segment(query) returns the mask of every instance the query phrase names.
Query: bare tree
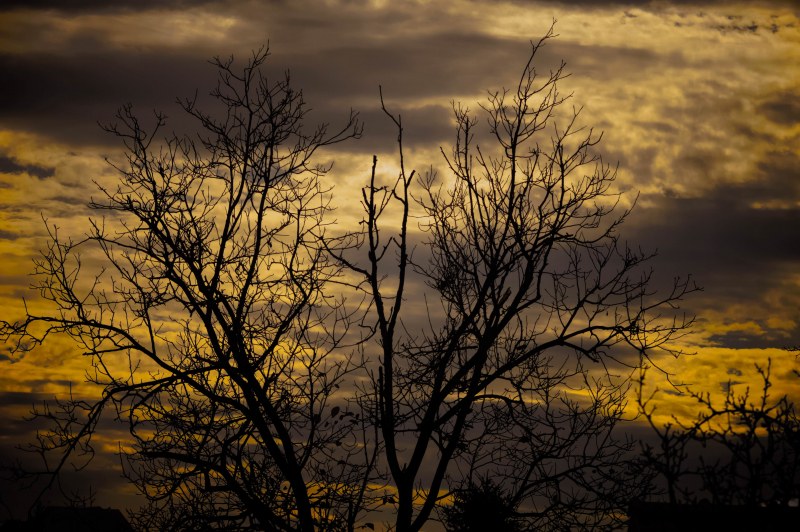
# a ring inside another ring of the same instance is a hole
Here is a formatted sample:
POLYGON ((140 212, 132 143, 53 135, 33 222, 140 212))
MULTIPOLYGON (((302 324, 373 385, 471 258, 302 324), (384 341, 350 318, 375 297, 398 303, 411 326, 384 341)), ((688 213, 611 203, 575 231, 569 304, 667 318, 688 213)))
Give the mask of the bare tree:
POLYGON ((56 308, 50 315, 31 314, 17 323, 2 322, 2 336, 22 350, 40 344, 53 334, 66 334, 80 345, 92 364, 87 378, 101 388, 101 399, 69 398, 36 413, 51 420, 53 429, 40 435, 38 444, 50 485, 67 465, 92 455, 92 438, 102 417, 110 414, 128 423, 133 445, 124 455, 125 472, 151 503, 139 524, 162 528, 248 528, 309 531, 353 527, 358 509, 365 504, 364 488, 371 459, 356 442, 361 419, 333 394, 362 361, 342 354, 350 320, 344 305, 325 288, 339 270, 322 245, 329 208, 327 189, 322 179, 331 166, 312 163, 318 149, 360 135, 360 127, 353 112, 341 129, 305 126, 307 107, 288 77, 270 81, 262 71, 269 52, 262 48, 240 69, 234 69, 233 59, 215 61, 220 81, 212 94, 217 112, 202 111, 195 98, 178 101, 184 111, 199 123, 198 134, 161 137, 166 118, 158 113, 148 130, 127 105, 108 129, 124 143, 127 161, 113 164, 121 179, 115 187, 99 187, 100 196, 90 204, 100 217, 91 219, 91 232, 79 240, 65 239, 52 227, 49 247, 36 264, 39 293, 56 308))
POLYGON ((756 393, 748 386, 740 393, 731 381, 721 401, 708 392, 697 392, 685 387, 682 391, 697 401, 699 409, 696 419, 686 420, 673 417, 672 421, 662 426, 656 421, 653 400, 658 393, 657 389, 645 396, 643 390, 645 373, 642 373, 638 402, 643 416, 658 437, 658 446, 643 442, 641 446, 643 473, 654 476, 661 489, 666 489, 670 503, 692 504, 705 499, 714 504, 756 506, 765 505, 785 505, 800 498, 800 417, 793 401, 787 396, 773 397, 770 391, 773 385, 771 362, 764 366, 754 366, 762 384, 756 393))
POLYGON ((536 68, 537 55, 553 31, 534 44, 515 90, 491 93, 481 109, 487 120, 492 145, 477 145, 474 136, 480 121, 462 107, 455 105, 456 138, 453 150, 442 152, 451 176, 441 181, 433 172, 420 179, 405 169, 402 119, 383 108, 398 130, 400 175, 386 184, 377 177, 377 159, 362 197, 364 216, 361 230, 343 237, 352 249, 335 254, 361 280, 354 285, 371 300, 365 321, 375 331, 377 363, 371 367, 375 417, 385 448, 381 461, 396 492, 394 530, 420 530, 454 491, 488 478, 505 490, 508 503, 530 529, 589 528, 613 521, 625 499, 638 494, 636 479, 628 476, 623 457, 631 445, 611 434, 621 417, 630 380, 625 370, 616 376, 613 368, 631 367, 657 350, 670 351, 670 341, 692 321, 675 311, 678 301, 695 287, 689 280, 676 280, 671 290, 659 295, 653 288, 646 255, 622 243, 617 231, 627 215, 612 188, 616 171, 594 153, 600 136, 578 127, 578 111, 569 107, 557 85, 566 76, 563 64, 543 75, 536 68))
POLYGON ((199 109, 194 98, 179 103, 201 125, 199 136, 172 136, 158 143, 165 118, 159 114, 149 132, 127 106, 109 129, 125 143, 128 162, 116 165, 122 180, 90 205, 103 215, 81 241, 64 240, 53 227, 50 246, 37 264, 41 295, 55 304, 55 313, 2 323, 2 336, 24 350, 57 332, 75 338, 91 361, 90 381, 101 386, 101 399, 70 398, 38 412, 54 424, 37 445, 51 483, 69 462, 92 454, 92 438, 105 411, 128 424, 134 444, 123 454, 125 471, 151 503, 135 517, 144 528, 245 528, 304 531, 375 528, 364 516, 375 508, 394 509, 393 530, 420 530, 452 497, 486 481, 503 489, 504 520, 524 528, 598 527, 615 523, 622 505, 645 489, 624 461, 632 443, 616 436, 630 382, 630 371, 657 350, 675 354, 670 342, 691 323, 676 307, 695 285, 680 279, 665 294, 656 292, 647 262, 651 255, 627 247, 617 232, 628 214, 613 187, 616 172, 595 153, 600 136, 578 127, 578 113, 559 90, 564 64, 541 76, 534 65, 537 54, 553 33, 534 43, 515 90, 492 93, 482 110, 488 120, 489 146, 476 144, 477 118, 455 105, 456 138, 453 150, 443 153, 450 176, 442 181, 432 171, 421 179, 405 170, 402 119, 383 108, 398 130, 400 173, 395 181, 380 183, 375 158, 369 183, 363 190, 364 222, 359 230, 334 237, 326 222, 330 196, 321 179, 331 167, 311 164, 317 149, 360 134, 354 114, 341 130, 304 129, 304 100, 287 79, 270 83, 260 71, 268 52, 257 52, 240 72, 229 61, 217 60, 219 116, 199 109), (351 282, 367 304, 347 303, 338 293, 351 282), (369 378, 349 387, 349 377, 362 370, 369 378))

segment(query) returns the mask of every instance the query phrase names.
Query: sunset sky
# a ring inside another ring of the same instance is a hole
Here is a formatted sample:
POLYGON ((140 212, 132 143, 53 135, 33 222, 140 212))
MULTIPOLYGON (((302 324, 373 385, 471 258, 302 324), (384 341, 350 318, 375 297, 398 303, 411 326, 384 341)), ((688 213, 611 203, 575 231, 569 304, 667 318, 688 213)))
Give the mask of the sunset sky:
MULTIPOLYGON (((767 2, 511 1, 341 1, 3 0, 0 11, 0 319, 12 321, 23 315, 22 297, 36 308, 38 295, 28 289, 33 259, 46 243, 45 218, 65 235, 82 236, 96 180, 114 179, 104 158, 118 154, 119 143, 97 125, 111 121, 118 106, 130 102, 142 117, 157 108, 170 116, 169 130, 182 131, 188 126, 174 99, 198 94, 203 102, 217 75, 207 59, 232 54, 239 59, 268 42, 272 54, 267 68, 279 77, 288 69, 312 109, 309 121, 343 122, 353 107, 365 123, 364 136, 323 155, 336 163, 329 177, 344 220, 368 175, 373 153, 390 165, 396 133, 380 111, 379 84, 388 105, 404 119, 407 165, 422 170, 443 165, 439 149, 454 140, 451 102, 458 101, 476 110, 488 91, 514 85, 534 40, 545 34, 555 18, 558 37, 547 44, 540 58, 544 68, 563 59, 572 75, 564 83, 585 124, 605 133, 599 150, 607 162, 619 162, 618 186, 628 203, 639 200, 622 233, 631 242, 659 252, 653 264, 658 282, 668 286, 674 276, 692 275, 705 290, 688 298, 683 308, 697 315, 697 325, 681 342, 694 356, 662 361, 663 366, 696 389, 719 393, 730 379, 744 384, 754 377, 754 364, 771 360, 776 392, 799 395, 800 383, 789 375, 800 363, 783 347, 800 344, 800 4, 791 0, 767 2)), ((13 447, 30 439, 34 427, 20 421, 33 402, 70 391, 91 394, 82 384, 86 361, 69 343, 58 340, 22 358, 0 347, 0 454, 13 455, 13 447)), ((114 456, 103 452, 89 477, 97 485, 99 505, 118 505, 122 491, 114 456)), ((670 393, 662 412, 691 413, 691 402, 670 393)), ((118 433, 111 432, 97 439, 100 451, 116 451, 118 433)))

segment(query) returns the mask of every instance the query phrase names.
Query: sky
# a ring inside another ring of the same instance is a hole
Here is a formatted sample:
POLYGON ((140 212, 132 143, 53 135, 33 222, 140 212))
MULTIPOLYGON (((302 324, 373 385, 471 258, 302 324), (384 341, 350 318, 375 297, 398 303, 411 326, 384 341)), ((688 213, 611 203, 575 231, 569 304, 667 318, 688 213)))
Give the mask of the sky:
MULTIPOLYGON (((343 122, 353 107, 365 125, 363 139, 349 142, 324 155, 336 163, 329 177, 338 197, 356 194, 368 176, 373 153, 391 164, 396 132, 380 112, 379 85, 390 108, 403 116, 407 165, 421 170, 443 166, 439 148, 453 141, 452 101, 476 109, 488 92, 514 85, 528 56, 531 41, 540 39, 556 19, 555 34, 538 58, 545 68, 563 59, 571 75, 562 86, 574 95, 570 103, 582 107, 581 122, 604 133, 599 150, 607 162, 619 163, 617 185, 628 204, 637 203, 621 233, 632 243, 659 252, 653 263, 657 281, 667 286, 674 276, 692 275, 704 289, 684 302, 683 308, 697 316, 696 326, 680 342, 692 356, 659 361, 681 381, 699 390, 720 394, 730 380, 742 387, 755 380, 754 364, 773 363, 774 393, 800 396, 798 380, 790 375, 799 362, 784 347, 800 344, 800 9, 798 2, 594 1, 555 2, 467 0, 429 1, 299 1, 6 0, 0 4, 0 319, 13 320, 23 316, 22 297, 35 309, 38 295, 29 289, 32 261, 48 241, 44 219, 77 238, 84 232, 95 181, 115 178, 104 159, 119 154, 120 144, 97 124, 112 122, 116 109, 129 101, 143 117, 156 108, 170 116, 169 128, 179 131, 189 126, 174 99, 198 94, 202 103, 216 76, 208 60, 215 56, 243 58, 267 43, 272 54, 267 69, 280 77, 287 69, 312 109, 310 121, 343 122)), ((92 394, 82 383, 86 362, 71 344, 59 340, 22 358, 0 346, 0 453, 17 456, 14 446, 30 441, 35 426, 20 419, 36 401, 70 392, 92 394)), ((100 455, 90 474, 102 505, 130 501, 112 454, 121 435, 111 428, 98 439, 100 455)), ((692 401, 671 393, 659 395, 662 414, 691 415, 692 401)))

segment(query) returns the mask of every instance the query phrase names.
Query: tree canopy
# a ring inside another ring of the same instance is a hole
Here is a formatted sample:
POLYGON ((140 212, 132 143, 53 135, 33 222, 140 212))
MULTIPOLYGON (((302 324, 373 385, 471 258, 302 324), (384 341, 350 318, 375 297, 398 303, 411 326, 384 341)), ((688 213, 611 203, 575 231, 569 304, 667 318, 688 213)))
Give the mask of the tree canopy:
MULTIPOLYGON (((566 65, 542 71, 536 62, 552 31, 532 45, 516 86, 491 93, 476 115, 456 103, 454 145, 442 150, 447 175, 407 170, 402 119, 381 99, 382 108, 398 133, 398 175, 386 179, 376 157, 360 197, 364 218, 357 228, 336 227, 331 216, 330 165, 315 162, 320 148, 360 136, 361 128, 354 112, 341 127, 306 125, 307 105, 287 75, 274 81, 266 74, 267 49, 255 52, 243 67, 217 58, 216 112, 206 111, 195 98, 181 100, 182 110, 197 121, 200 134, 161 135, 167 118, 159 114, 146 126, 128 105, 107 129, 122 141, 127 160, 113 164, 120 181, 112 188, 100 187, 89 234, 66 238, 52 227, 50 244, 36 264, 39 293, 55 310, 2 324, 2 336, 22 350, 45 342, 50 334, 66 334, 76 341, 90 361, 89 379, 103 390, 99 399, 67 398, 37 413, 53 424, 38 443, 51 482, 68 463, 92 453, 92 439, 104 415, 126 422, 133 443, 122 451, 125 473, 147 499, 148 507, 135 514, 139 527, 164 529, 373 530, 380 519, 398 531, 418 530, 441 514, 452 524, 458 519, 441 508, 471 506, 475 487, 510 513, 494 516, 523 530, 617 525, 622 508, 645 487, 625 460, 632 443, 617 435, 633 370, 655 353, 677 354, 670 342, 692 322, 678 310, 681 299, 696 288, 689 279, 677 279, 668 291, 656 291, 648 261, 653 255, 626 244, 619 232, 628 214, 614 188, 616 169, 598 155, 600 135, 580 125, 580 115, 560 88, 566 65), (502 486, 502 500, 488 496, 492 486, 502 486)), ((335 190, 337 201, 354 201, 335 190)))

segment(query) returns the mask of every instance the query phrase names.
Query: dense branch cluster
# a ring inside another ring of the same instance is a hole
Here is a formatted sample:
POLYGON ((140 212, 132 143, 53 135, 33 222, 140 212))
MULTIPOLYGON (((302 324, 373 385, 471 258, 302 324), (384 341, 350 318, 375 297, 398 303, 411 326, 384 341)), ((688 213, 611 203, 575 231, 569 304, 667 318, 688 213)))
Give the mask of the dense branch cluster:
POLYGON ((516 526, 533 529, 616 525, 623 506, 643 488, 624 461, 630 442, 616 438, 632 370, 657 351, 675 354, 670 342, 691 323, 676 307, 695 286, 679 279, 666 294, 653 290, 647 254, 626 246, 618 232, 627 214, 613 188, 616 172, 595 153, 601 136, 578 126, 579 113, 559 90, 564 64, 542 75, 534 61, 553 31, 533 46, 516 88, 490 94, 478 117, 455 105, 456 137, 452 150, 443 150, 448 176, 406 172, 401 117, 382 107, 397 128, 400 175, 384 184, 374 157, 369 181, 362 191, 363 224, 349 232, 330 225, 330 188, 324 181, 331 166, 312 163, 320 148, 361 134, 354 114, 341 129, 305 128, 306 106, 288 77, 272 83, 261 71, 268 52, 256 52, 240 73, 230 61, 216 60, 221 82, 213 94, 223 113, 205 113, 193 98, 179 103, 199 123, 200 135, 160 137, 166 119, 159 114, 148 130, 126 106, 109 130, 123 141, 128 160, 114 165, 121 179, 116 187, 101 188, 91 231, 80 241, 65 240, 53 229, 50 247, 36 265, 41 296, 55 304, 56 312, 3 323, 2 335, 23 349, 55 332, 75 338, 91 361, 90 380, 103 388, 100 400, 71 399, 40 413, 55 423, 52 431, 41 436, 39 450, 60 459, 44 471, 52 479, 81 452, 88 452, 100 418, 107 412, 128 424, 133 444, 123 454, 124 470, 150 503, 134 517, 141 528, 312 530, 374 529, 379 519, 397 531, 420 530, 430 519, 454 520, 440 512, 475 486, 500 485, 516 526), (488 121, 489 141, 482 146, 474 139, 484 120, 488 121))
POLYGON ((357 288, 367 293, 381 358, 372 384, 377 398, 375 424, 381 428, 386 468, 398 493, 396 530, 420 530, 449 490, 489 478, 508 490, 510 501, 531 528, 556 528, 611 520, 624 499, 634 496, 638 486, 620 464, 628 445, 611 437, 625 403, 626 379, 615 380, 607 369, 613 362, 635 364, 655 350, 668 348, 666 342, 689 324, 686 320, 661 314, 693 288, 689 283, 676 283, 672 292, 660 297, 651 290, 649 271, 641 268, 649 256, 627 248, 616 233, 627 212, 618 213, 617 197, 610 191, 616 172, 592 152, 600 138, 577 127, 577 110, 560 126, 556 114, 568 99, 558 91, 564 65, 540 77, 532 60, 550 35, 535 44, 515 91, 492 93, 482 110, 488 121, 493 146, 476 146, 473 133, 480 121, 456 105, 457 135, 452 153, 443 153, 452 177, 439 184, 434 174, 420 180, 417 199, 414 173, 405 173, 401 120, 383 108, 399 129, 400 175, 391 187, 377 181, 375 168, 363 193, 364 231, 349 236, 365 258, 361 261, 340 255, 340 260, 363 279, 357 288), (424 329, 404 325, 420 319, 407 310, 411 283, 421 279, 430 288, 424 329), (399 214, 399 232, 388 239, 381 223, 392 205, 399 214), (424 252, 413 254, 411 216, 421 217, 424 252))
POLYGON ((692 504, 704 500, 717 505, 778 506, 796 505, 800 495, 800 418, 795 403, 786 395, 775 397, 770 390, 774 384, 770 362, 765 366, 756 365, 755 369, 761 381, 761 388, 757 391, 728 383, 722 402, 708 394, 686 389, 686 393, 698 403, 698 413, 694 419, 684 420, 675 417, 663 426, 656 421, 653 400, 658 393, 657 389, 645 396, 645 370, 641 375, 638 400, 641 411, 657 437, 653 443, 642 442, 641 468, 644 474, 652 477, 655 485, 652 491, 665 493, 670 503, 692 504))
MULTIPOLYGON (((351 442, 341 444, 358 418, 349 412, 347 419, 330 418, 333 391, 360 363, 336 352, 348 329, 342 305, 324 289, 338 271, 321 244, 329 208, 322 179, 329 168, 311 164, 317 149, 361 134, 354 114, 342 129, 332 132, 324 125, 306 132, 304 100, 287 78, 272 83, 260 71, 269 54, 263 49, 237 74, 229 61, 216 60, 221 82, 212 94, 226 111, 220 118, 205 113, 190 99, 179 103, 202 126, 199 136, 174 136, 158 144, 165 118, 159 114, 148 132, 128 105, 108 129, 123 141, 128 160, 114 166, 121 178, 115 189, 100 188, 101 196, 90 205, 105 217, 92 220, 92 231, 81 241, 64 240, 53 232, 50 247, 36 265, 41 295, 57 305, 53 316, 30 315, 23 322, 5 325, 4 334, 15 334, 20 345, 41 342, 48 333, 65 332, 81 344, 92 365, 91 381, 103 387, 102 399, 94 404, 80 403, 68 413, 46 411, 59 425, 43 442, 43 451, 64 450, 64 458, 87 443, 104 409, 128 422, 134 450, 126 456, 125 471, 153 504, 144 513, 155 527, 162 516, 192 529, 198 517, 224 527, 256 525, 286 530, 311 529, 314 519, 328 519, 321 506, 340 517, 348 512, 341 489, 331 498, 333 485, 351 486, 360 468, 344 468, 359 451, 351 442), (103 263, 99 272, 84 272, 81 251, 103 263), (87 287, 77 279, 85 273, 94 279, 87 287), (128 371, 119 371, 120 359, 127 362, 128 371)), ((47 471, 55 476, 65 463, 47 471)))

